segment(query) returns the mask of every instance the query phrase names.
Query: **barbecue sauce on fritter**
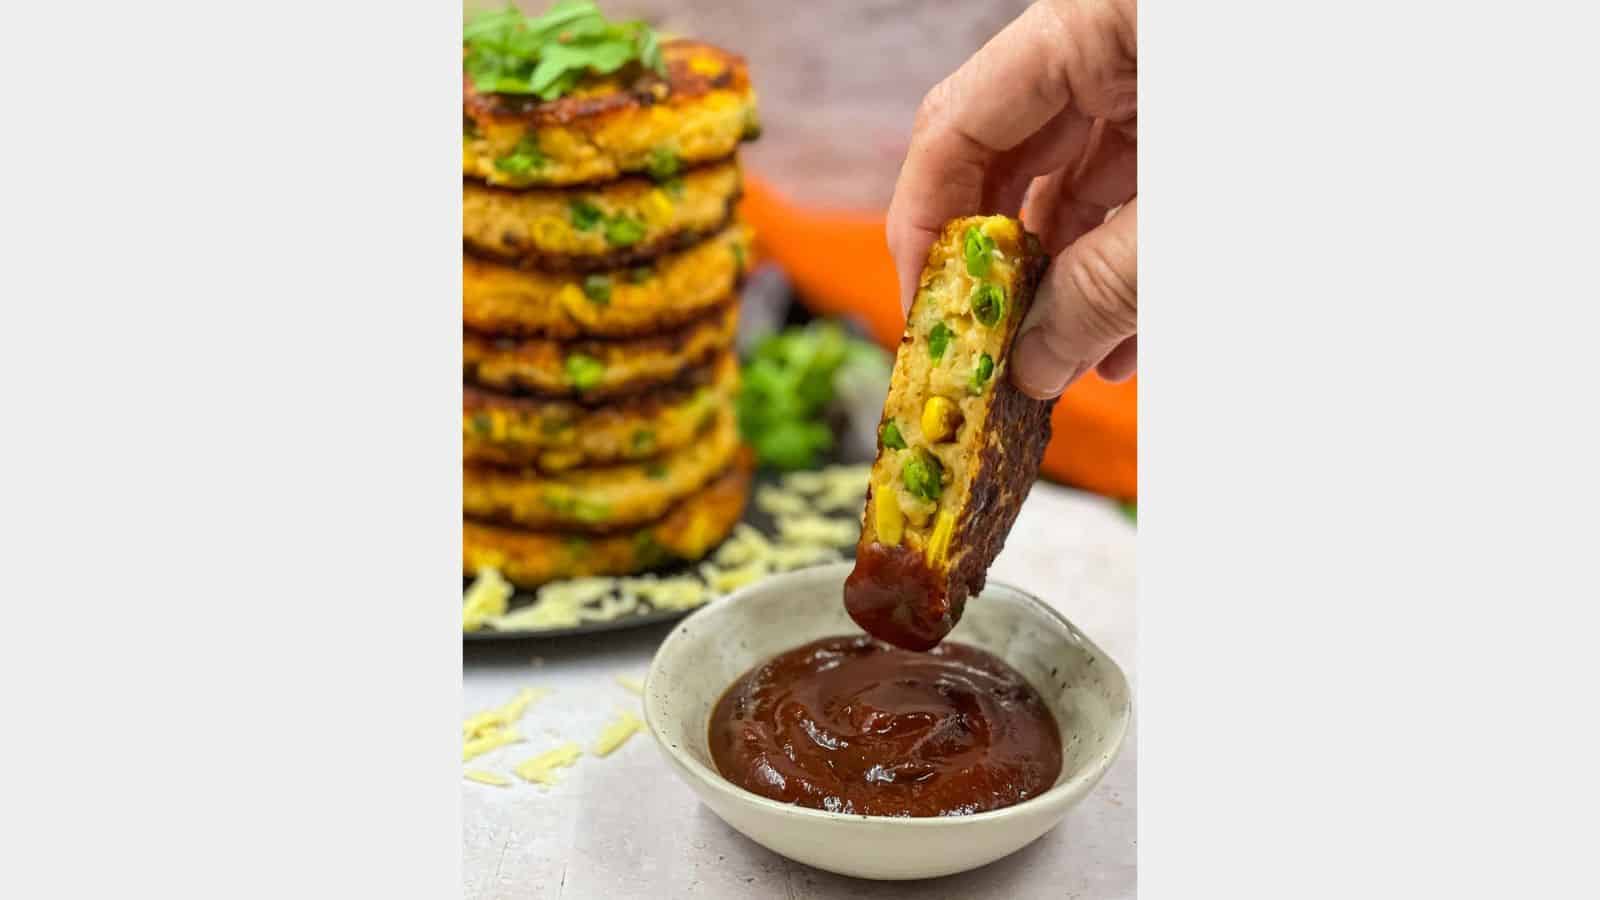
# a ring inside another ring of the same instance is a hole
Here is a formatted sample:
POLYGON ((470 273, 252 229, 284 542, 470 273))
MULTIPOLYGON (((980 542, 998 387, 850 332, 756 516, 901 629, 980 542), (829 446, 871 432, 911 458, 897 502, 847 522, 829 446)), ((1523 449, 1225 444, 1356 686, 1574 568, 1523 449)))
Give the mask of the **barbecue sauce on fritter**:
POLYGON ((1014 805, 1049 789, 1062 769, 1061 741, 1056 722, 1037 692, 1015 671, 991 654, 960 643, 944 643, 926 654, 899 650, 865 636, 825 638, 779 655, 737 679, 716 705, 710 721, 710 747, 715 766, 727 780, 749 791, 779 801, 838 813, 921 817, 970 814, 1014 805))
POLYGON ((865 631, 877 639, 907 650, 927 650, 937 645, 959 621, 964 603, 952 603, 943 584, 930 568, 920 552, 901 546, 889 547, 875 541, 858 552, 858 561, 844 584, 844 603, 852 619, 865 631))

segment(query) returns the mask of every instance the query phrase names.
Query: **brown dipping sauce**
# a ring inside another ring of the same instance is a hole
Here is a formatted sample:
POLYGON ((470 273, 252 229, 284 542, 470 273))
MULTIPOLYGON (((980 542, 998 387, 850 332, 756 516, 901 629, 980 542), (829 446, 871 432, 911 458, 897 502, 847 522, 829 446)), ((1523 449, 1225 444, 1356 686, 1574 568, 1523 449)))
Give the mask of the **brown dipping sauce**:
POLYGON ((844 603, 852 619, 867 633, 880 640, 908 650, 927 650, 937 645, 957 624, 964 608, 964 596, 952 604, 944 585, 930 568, 921 553, 902 546, 889 547, 877 541, 858 551, 858 559, 844 586, 844 603))
POLYGON ((924 654, 899 650, 864 636, 825 638, 784 653, 749 671, 730 687, 713 710, 709 734, 712 757, 719 772, 732 783, 770 799, 838 813, 922 817, 971 814, 1014 805, 1051 788, 1062 768, 1061 742, 1056 722, 1038 694, 1017 672, 986 651, 950 642, 924 654))

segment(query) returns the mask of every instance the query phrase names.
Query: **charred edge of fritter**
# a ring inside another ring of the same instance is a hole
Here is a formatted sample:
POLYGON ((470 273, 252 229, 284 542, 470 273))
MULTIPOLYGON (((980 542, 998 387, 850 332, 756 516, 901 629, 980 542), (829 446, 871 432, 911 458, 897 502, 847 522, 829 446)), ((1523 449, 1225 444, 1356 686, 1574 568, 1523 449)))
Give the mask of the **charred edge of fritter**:
MULTIPOLYGON (((464 379, 467 384, 488 389, 504 395, 569 400, 583 406, 594 406, 621 398, 631 397, 672 381, 678 374, 661 377, 647 375, 583 391, 568 389, 556 391, 513 374, 507 379, 510 385, 506 388, 485 384, 479 380, 476 366, 468 362, 464 367, 464 379)), ((587 338, 576 341, 550 341, 563 345, 562 359, 572 353, 599 352, 597 348, 606 344, 626 344, 629 350, 659 349, 669 354, 680 349, 688 342, 690 331, 703 326, 720 327, 710 322, 713 318, 730 314, 730 303, 724 302, 686 325, 670 331, 639 338, 587 338)), ((731 337, 730 344, 713 346, 683 360, 678 372, 704 365, 731 346, 731 337)), ((476 335, 469 335, 469 340, 474 338, 497 345, 510 344, 512 350, 521 340, 516 338, 476 335)))
POLYGON ((486 333, 464 326, 464 337, 485 342, 499 352, 515 352, 520 345, 546 343, 560 345, 562 358, 575 353, 600 354, 619 347, 632 351, 658 351, 669 353, 680 351, 690 340, 695 331, 702 328, 721 328, 725 316, 737 316, 738 294, 734 290, 728 297, 697 313, 676 327, 637 336, 599 337, 586 337, 570 340, 562 340, 532 336, 486 333))
MULTIPOLYGON (((491 193, 509 195, 521 195, 531 193, 559 194, 576 197, 594 192, 597 187, 609 189, 631 184, 643 187, 658 187, 662 184, 652 176, 641 172, 629 172, 610 179, 604 179, 598 182, 556 185, 514 186, 493 184, 478 176, 463 174, 463 182, 475 190, 491 193)), ((737 151, 719 158, 685 162, 675 177, 685 179, 705 171, 738 162, 737 151)), ((742 189, 744 172, 740 169, 739 180, 742 189)))
MULTIPOLYGON (((648 571, 676 562, 702 558, 725 539, 743 517, 754 472, 754 457, 748 447, 741 447, 730 467, 707 483, 699 492, 684 499, 658 521, 621 535, 598 539, 567 532, 512 528, 468 518, 463 519, 469 545, 475 532, 481 544, 486 544, 504 558, 502 574, 519 588, 530 589, 556 579, 572 577, 625 575, 648 571), (642 545, 656 548, 656 557, 643 565, 637 556, 642 545), (531 555, 559 558, 533 567, 526 563, 531 555), (593 565, 595 556, 609 554, 603 565, 593 565), (699 543, 689 543, 688 536, 705 535, 699 543), (592 555, 588 549, 597 545, 602 549, 592 555)), ((469 566, 463 574, 475 575, 469 566)))
POLYGON ((467 117, 480 122, 524 122, 536 127, 564 126, 665 103, 694 100, 716 90, 749 91, 748 65, 743 57, 705 43, 686 40, 673 40, 661 45, 667 73, 665 78, 632 62, 625 69, 627 83, 615 92, 590 96, 569 96, 546 101, 532 95, 478 93, 470 76, 464 74, 464 110, 467 117), (697 72, 690 64, 692 58, 706 55, 716 55, 723 63, 716 73, 697 72))
MULTIPOLYGON (((952 532, 950 547, 961 552, 949 574, 949 597, 958 621, 967 598, 982 591, 989 567, 1002 548, 1036 476, 1051 435, 1051 416, 1057 399, 1036 400, 1011 385, 1009 364, 1005 376, 995 378, 994 395, 980 433, 987 436, 978 456, 978 468, 969 481, 972 487, 952 532)), ((1014 295, 1016 321, 1020 324, 1028 314, 1048 260, 1043 256, 1035 236, 1023 233, 1028 252, 1014 295)), ((1018 333, 1012 331, 1003 358, 1009 361, 1018 333)))
POLYGON ((688 249, 724 231, 736 218, 737 203, 743 193, 739 190, 728 199, 723 217, 715 224, 702 228, 681 230, 667 234, 653 241, 611 250, 598 255, 547 253, 532 247, 513 253, 504 253, 464 241, 464 250, 466 254, 485 261, 526 271, 588 273, 607 271, 655 262, 665 255, 688 249))
MULTIPOLYGON (((714 384, 718 379, 719 360, 713 359, 687 369, 678 378, 630 398, 619 404, 607 404, 607 408, 625 416, 650 416, 688 401, 698 389, 714 384)), ((508 393, 472 384, 465 384, 463 388, 463 410, 467 413, 484 411, 507 410, 544 415, 557 415, 569 413, 580 415, 591 413, 592 409, 569 399, 549 399, 508 393)))

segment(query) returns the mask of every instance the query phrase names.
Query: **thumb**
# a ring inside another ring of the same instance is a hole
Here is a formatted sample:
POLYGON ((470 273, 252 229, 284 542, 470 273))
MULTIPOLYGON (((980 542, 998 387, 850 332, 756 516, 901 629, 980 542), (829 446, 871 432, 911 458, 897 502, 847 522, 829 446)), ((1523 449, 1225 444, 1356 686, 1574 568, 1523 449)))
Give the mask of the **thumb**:
POLYGON ((1137 330, 1137 198, 1132 199, 1104 222, 1079 238, 1059 254, 1046 271, 1031 309, 1020 328, 1011 367, 1012 382, 1023 392, 1040 400, 1056 397, 1085 372, 1097 365, 1137 330))

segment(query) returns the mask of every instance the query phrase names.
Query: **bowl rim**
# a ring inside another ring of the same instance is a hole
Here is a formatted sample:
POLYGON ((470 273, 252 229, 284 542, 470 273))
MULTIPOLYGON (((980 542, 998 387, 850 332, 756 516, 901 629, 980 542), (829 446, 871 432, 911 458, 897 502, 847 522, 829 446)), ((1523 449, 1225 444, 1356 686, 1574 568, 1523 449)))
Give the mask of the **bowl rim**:
POLYGON ((1073 776, 1024 801, 998 809, 958 816, 891 816, 832 812, 775 801, 737 786, 681 748, 672 745, 662 733, 651 684, 665 651, 707 609, 738 603, 758 589, 771 588, 773 582, 804 576, 817 577, 827 571, 839 571, 846 575, 855 566, 851 560, 776 573, 710 602, 680 621, 656 649, 644 682, 644 720, 656 745, 679 766, 720 795, 780 815, 788 815, 820 822, 891 823, 920 828, 955 827, 963 823, 978 823, 998 820, 1062 804, 1080 788, 1086 792, 1105 774, 1120 753, 1132 716, 1132 698, 1126 675, 1114 658, 1107 654, 1061 612, 1026 590, 1004 581, 989 580, 983 591, 995 586, 1015 593, 1029 606, 1067 629, 1087 651, 1108 665, 1122 683, 1126 699, 1117 711, 1109 748, 1073 776))

